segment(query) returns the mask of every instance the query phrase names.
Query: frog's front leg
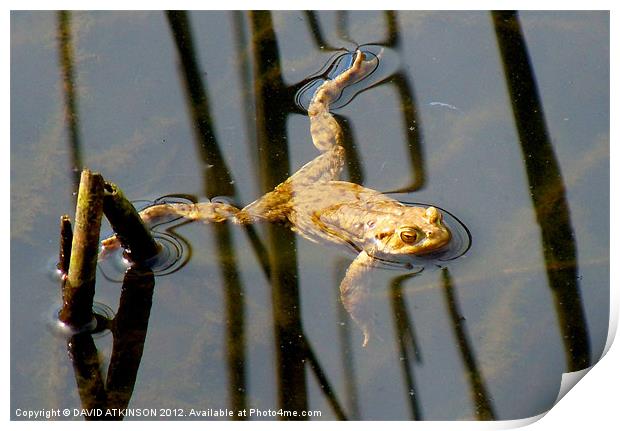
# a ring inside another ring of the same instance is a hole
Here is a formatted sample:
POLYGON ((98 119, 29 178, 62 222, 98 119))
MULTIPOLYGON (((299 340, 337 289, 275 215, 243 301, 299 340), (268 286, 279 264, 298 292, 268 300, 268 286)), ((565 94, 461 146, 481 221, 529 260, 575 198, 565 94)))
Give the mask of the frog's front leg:
POLYGON ((363 346, 366 347, 368 343, 372 326, 372 317, 369 305, 368 297, 370 288, 370 281, 369 272, 373 264, 373 259, 366 251, 362 251, 350 265, 340 286, 341 300, 346 310, 360 327, 363 333, 363 346))

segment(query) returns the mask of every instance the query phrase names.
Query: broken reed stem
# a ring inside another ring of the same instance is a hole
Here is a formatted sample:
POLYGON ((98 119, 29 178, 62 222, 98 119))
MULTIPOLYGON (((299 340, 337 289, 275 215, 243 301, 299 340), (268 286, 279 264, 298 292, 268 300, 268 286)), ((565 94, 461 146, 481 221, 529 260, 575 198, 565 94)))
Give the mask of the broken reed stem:
POLYGON ((113 229, 123 246, 127 251, 131 260, 135 262, 143 262, 157 255, 159 251, 159 246, 152 236, 149 230, 144 224, 137 211, 133 205, 127 200, 119 187, 115 183, 106 182, 103 203, 103 210, 113 229))
POLYGON ((72 224, 69 215, 64 214, 60 219, 60 236, 59 259, 57 264, 57 268, 61 273, 64 279, 68 273, 71 253, 71 249, 73 237, 72 224))
POLYGON ((76 328, 81 328, 93 322, 93 314, 92 309, 95 290, 95 282, 99 244, 99 237, 103 207, 104 181, 101 175, 86 169, 81 174, 75 217, 75 230, 72 241, 67 279, 63 289, 63 307, 59 316, 61 321, 76 328))

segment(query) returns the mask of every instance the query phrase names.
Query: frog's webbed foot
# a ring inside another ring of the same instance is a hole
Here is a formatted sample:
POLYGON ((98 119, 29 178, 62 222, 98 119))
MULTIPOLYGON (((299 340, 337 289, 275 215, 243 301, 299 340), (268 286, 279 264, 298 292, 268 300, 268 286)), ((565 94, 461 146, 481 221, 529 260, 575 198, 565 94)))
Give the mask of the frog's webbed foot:
POLYGON ((375 69, 379 60, 383 53, 383 47, 377 56, 373 56, 370 60, 367 60, 367 56, 359 49, 356 50, 356 56, 352 66, 344 72, 339 75, 333 80, 340 90, 346 86, 354 83, 362 79, 375 69))
MULTIPOLYGON (((239 224, 243 224, 251 222, 245 213, 233 206, 222 202, 203 202, 194 204, 175 203, 154 205, 139 212, 139 214, 146 227, 150 229, 158 225, 178 219, 182 219, 190 221, 202 221, 206 223, 219 222, 230 220, 239 224)), ((101 251, 99 256, 99 260, 103 260, 108 255, 122 246, 121 242, 115 234, 101 241, 101 251)))
POLYGON ((344 307, 361 329, 364 337, 363 342, 363 347, 367 346, 372 328, 372 314, 370 310, 368 297, 370 287, 369 272, 373 263, 373 258, 364 251, 362 251, 351 264, 347 270, 345 277, 341 283, 340 287, 341 299, 344 307))
POLYGON ((341 92, 345 87, 354 83, 363 78, 375 69, 378 58, 376 57, 369 61, 365 61, 365 55, 360 50, 356 50, 356 57, 352 66, 348 69, 333 79, 324 82, 317 90, 313 97, 308 109, 308 113, 311 123, 311 133, 313 142, 316 148, 323 152, 327 151, 342 143, 342 131, 338 123, 329 111, 329 105, 338 98, 341 92))

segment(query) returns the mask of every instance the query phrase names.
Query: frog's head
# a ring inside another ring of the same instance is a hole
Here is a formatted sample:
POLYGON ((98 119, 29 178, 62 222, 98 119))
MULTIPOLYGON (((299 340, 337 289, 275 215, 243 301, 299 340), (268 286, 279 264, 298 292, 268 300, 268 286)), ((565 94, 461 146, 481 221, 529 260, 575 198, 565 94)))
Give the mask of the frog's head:
POLYGON ((419 207, 406 207, 396 223, 390 229, 377 232, 375 239, 380 251, 388 254, 411 255, 420 255, 432 252, 437 250, 448 244, 451 238, 451 232, 443 222, 441 212, 432 206, 427 208, 419 207))

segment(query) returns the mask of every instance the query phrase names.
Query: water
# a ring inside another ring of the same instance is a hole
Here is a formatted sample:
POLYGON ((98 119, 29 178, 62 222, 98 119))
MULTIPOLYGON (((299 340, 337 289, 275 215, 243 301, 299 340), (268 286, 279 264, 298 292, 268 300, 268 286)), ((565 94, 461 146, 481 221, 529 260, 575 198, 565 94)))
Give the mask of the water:
POLYGON ((57 39, 58 16, 51 12, 13 12, 11 22, 11 416, 16 409, 77 408, 100 405, 105 392, 110 405, 162 409, 319 409, 322 419, 511 419, 531 416, 549 408, 556 397, 562 372, 582 368, 599 358, 607 336, 609 293, 609 17, 605 12, 521 12, 522 40, 487 12, 343 12, 250 14, 243 12, 206 12, 168 17, 160 12, 80 12, 71 14, 75 123, 67 123, 57 39), (242 206, 254 200, 318 154, 311 143, 307 118, 294 96, 335 57, 360 45, 384 50, 371 88, 353 88, 334 112, 346 131, 348 164, 343 177, 407 202, 429 202, 454 214, 471 231, 472 245, 464 256, 418 273, 382 268, 374 273, 372 295, 377 338, 362 349, 360 333, 339 303, 338 286, 352 258, 343 250, 310 243, 277 226, 208 226, 198 223, 176 225, 170 235, 182 242, 182 254, 191 258, 179 269, 158 277, 144 270, 109 280, 99 271, 95 300, 116 313, 116 328, 96 336, 65 339, 46 329, 60 304, 59 282, 50 276, 50 262, 58 253, 58 217, 74 210, 75 166, 89 166, 120 186, 138 205, 169 194, 205 200, 223 196, 242 206), (535 86, 529 88, 518 47, 525 40, 535 86), (80 397, 88 371, 101 370, 101 384, 80 397), (132 375, 134 390, 118 390, 132 375), (508 79, 516 69, 522 80, 508 79))

